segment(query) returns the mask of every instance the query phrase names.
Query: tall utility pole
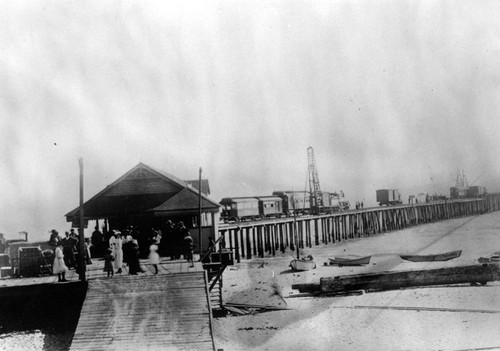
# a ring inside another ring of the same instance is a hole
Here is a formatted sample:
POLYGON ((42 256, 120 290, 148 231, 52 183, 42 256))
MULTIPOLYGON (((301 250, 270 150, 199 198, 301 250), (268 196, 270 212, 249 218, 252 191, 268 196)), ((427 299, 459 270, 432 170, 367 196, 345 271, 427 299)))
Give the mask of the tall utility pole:
POLYGON ((199 238, 198 238, 200 257, 201 259, 202 251, 202 195, 201 197, 202 189, 202 169, 200 166, 199 171, 199 186, 198 207, 199 205, 198 211, 199 209, 198 216, 198 226, 199 232, 198 234, 199 238))
POLYGON ((79 268, 79 278, 82 282, 86 280, 86 274, 85 251, 86 251, 84 239, 84 222, 83 189, 83 158, 79 158, 80 180, 80 196, 79 219, 79 260, 78 264, 79 268))
POLYGON ((322 193, 320 187, 320 185, 313 148, 311 146, 307 148, 308 155, 308 159, 309 181, 309 185, 311 197, 311 207, 314 214, 319 214, 320 209, 323 205, 322 193))

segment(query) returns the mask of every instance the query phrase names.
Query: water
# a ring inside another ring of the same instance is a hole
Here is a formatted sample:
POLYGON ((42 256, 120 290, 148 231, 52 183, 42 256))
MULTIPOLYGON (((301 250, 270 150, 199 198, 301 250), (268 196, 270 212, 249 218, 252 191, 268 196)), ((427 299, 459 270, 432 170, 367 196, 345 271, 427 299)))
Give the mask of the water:
POLYGON ((47 329, 43 330, 35 329, 36 330, 18 331, 14 331, 0 335, 0 351, 12 351, 16 350, 23 351, 56 351, 69 350, 73 334, 72 332, 67 332, 47 329))
POLYGON ((64 351, 69 350, 77 325, 85 293, 85 286, 67 284, 59 286, 50 284, 41 286, 19 287, 9 294, 10 289, 3 289, 0 298, 0 351, 20 350, 53 351, 64 351))

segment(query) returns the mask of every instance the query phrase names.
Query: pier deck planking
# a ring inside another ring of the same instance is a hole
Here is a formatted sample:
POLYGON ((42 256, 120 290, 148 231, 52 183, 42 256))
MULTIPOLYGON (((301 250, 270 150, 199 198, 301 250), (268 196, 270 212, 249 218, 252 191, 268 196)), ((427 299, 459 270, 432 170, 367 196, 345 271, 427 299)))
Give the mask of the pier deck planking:
POLYGON ((214 350, 210 309, 204 270, 183 273, 133 276, 123 275, 118 277, 89 280, 89 286, 71 348, 71 350, 184 350, 214 350))
MULTIPOLYGON (((123 272, 108 278, 107 273, 103 271, 103 260, 94 259, 92 264, 86 266, 86 276, 88 283, 88 289, 72 344, 71 350, 208 350, 214 351, 211 314, 205 272, 200 262, 195 262, 193 267, 185 260, 171 261, 164 257, 158 266, 158 274, 153 274, 154 270, 147 260, 140 260, 144 272, 137 275, 129 275, 127 267, 122 268, 123 272)), ((12 277, 0 279, 0 293, 8 294, 16 291, 42 293, 49 288, 80 286, 79 274, 71 270, 65 274, 70 283, 57 283, 57 276, 25 277, 12 277)))
MULTIPOLYGON (((158 275, 191 272, 202 272, 203 268, 201 262, 194 262, 194 267, 191 267, 190 263, 185 260, 179 260, 171 261, 167 258, 163 258, 158 266, 158 275)), ((18 278, 14 277, 8 277, 0 279, 0 288, 5 287, 23 286, 45 284, 58 284, 56 275, 46 275, 48 276, 32 277, 22 277, 18 278)), ((103 261, 98 259, 93 259, 93 263, 86 266, 86 276, 87 280, 106 277, 107 273, 103 272, 103 261)), ((142 276, 146 275, 147 276, 154 275, 154 268, 149 264, 147 260, 141 260, 141 266, 145 272, 140 274, 142 276)), ((73 268, 66 273, 66 279, 72 282, 79 281, 79 275, 73 268)), ((113 278, 128 275, 128 269, 125 265, 121 274, 115 274, 113 278)))

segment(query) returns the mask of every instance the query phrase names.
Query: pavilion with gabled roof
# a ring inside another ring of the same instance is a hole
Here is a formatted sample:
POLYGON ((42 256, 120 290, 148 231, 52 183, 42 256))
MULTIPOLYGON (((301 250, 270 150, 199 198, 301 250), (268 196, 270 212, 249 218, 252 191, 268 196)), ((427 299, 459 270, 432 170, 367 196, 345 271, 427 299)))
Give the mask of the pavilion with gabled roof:
MULTIPOLYGON (((200 197, 198 189, 200 181, 184 181, 168 173, 156 170, 140 162, 121 177, 84 203, 84 220, 96 220, 97 226, 100 220, 104 220, 104 232, 114 229, 122 230, 129 226, 133 226, 145 235, 149 235, 152 228, 164 230, 167 219, 175 223, 181 221, 191 230, 195 244, 199 249, 198 240, 199 205, 200 197)), ((202 237, 204 243, 208 243, 208 236, 216 236, 219 208, 219 204, 208 198, 209 191, 208 180, 202 179, 201 207, 202 237)), ((66 220, 76 226, 79 222, 79 206, 66 214, 66 220)))

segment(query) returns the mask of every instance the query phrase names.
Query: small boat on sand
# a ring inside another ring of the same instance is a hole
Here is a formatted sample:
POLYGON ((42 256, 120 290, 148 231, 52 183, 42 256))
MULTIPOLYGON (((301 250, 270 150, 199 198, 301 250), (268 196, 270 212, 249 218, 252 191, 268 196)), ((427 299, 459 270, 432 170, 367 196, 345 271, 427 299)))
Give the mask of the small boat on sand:
POLYGON ((292 270, 297 271, 307 271, 316 268, 316 264, 312 256, 308 255, 310 256, 295 259, 291 261, 289 266, 290 266, 292 270))
POLYGON ((458 251, 454 251, 443 253, 438 254, 422 255, 400 255, 400 257, 404 260, 415 262, 424 262, 443 261, 447 261, 453 259, 454 259, 460 256, 462 252, 462 250, 456 250, 458 251))
POLYGON ((370 256, 345 255, 347 256, 338 256, 333 258, 329 258, 329 261, 330 265, 338 265, 339 267, 346 266, 359 266, 369 264, 371 257, 372 256, 370 256))
POLYGON ((500 252, 496 252, 488 257, 482 257, 478 258, 478 262, 481 263, 487 263, 496 262, 500 263, 500 252))

